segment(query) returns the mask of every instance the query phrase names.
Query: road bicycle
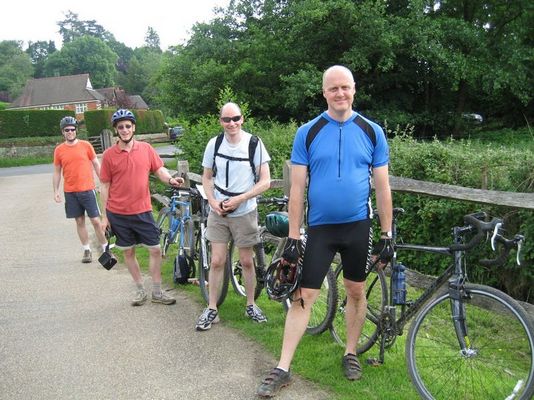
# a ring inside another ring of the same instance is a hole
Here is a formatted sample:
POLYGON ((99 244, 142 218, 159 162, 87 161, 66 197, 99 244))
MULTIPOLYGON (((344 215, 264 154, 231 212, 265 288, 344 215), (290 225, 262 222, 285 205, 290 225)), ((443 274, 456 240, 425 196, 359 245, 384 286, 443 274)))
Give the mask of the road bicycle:
MULTIPOLYGON (((229 270, 227 266, 223 269, 223 277, 218 288, 209 287, 209 279, 211 259, 211 245, 206 237, 207 221, 209 213, 209 204, 202 185, 197 184, 196 188, 199 194, 198 198, 199 202, 195 229, 196 235, 194 240, 195 246, 195 252, 199 267, 198 276, 199 285, 202 296, 207 304, 209 301, 209 290, 217 290, 217 306, 220 306, 224 301, 228 292, 229 270)), ((230 262, 227 256, 227 264, 230 262)))
POLYGON ((195 188, 172 188, 165 191, 171 195, 165 199, 168 205, 164 206, 159 212, 157 221, 157 225, 160 231, 160 243, 163 257, 168 256, 170 245, 177 244, 177 254, 174 260, 173 273, 173 281, 176 283, 186 283, 189 276, 194 276, 195 272, 195 250, 193 246, 194 240, 194 225, 191 210, 192 205, 191 198, 198 195, 195 188))
MULTIPOLYGON (((493 217, 489 222, 486 214, 482 212, 464 216, 465 225, 453 227, 453 243, 446 247, 441 247, 401 243, 398 238, 396 220, 403 210, 395 208, 392 228, 395 252, 390 264, 389 285, 382 264, 375 262, 369 266, 367 285, 367 296, 368 302, 365 326, 357 350, 361 354, 370 349, 377 342, 379 346, 378 358, 369 358, 367 362, 377 366, 384 362, 384 352, 394 344, 397 337, 402 334, 407 323, 412 320, 406 337, 405 354, 409 375, 419 395, 424 399, 474 399, 530 400, 534 392, 534 364, 533 360, 534 332, 531 318, 513 298, 495 288, 468 282, 465 253, 475 248, 490 234, 492 249, 501 251, 496 258, 479 260, 481 264, 489 267, 501 265, 506 261, 511 250, 516 248, 518 262, 523 235, 516 235, 511 239, 505 238, 502 220, 493 217), (453 263, 413 300, 406 299, 406 289, 403 283, 404 266, 397 260, 397 252, 408 250, 431 253, 452 257, 453 263)), ((345 330, 342 318, 346 299, 339 304, 338 314, 331 328, 332 336, 344 346, 345 330)))

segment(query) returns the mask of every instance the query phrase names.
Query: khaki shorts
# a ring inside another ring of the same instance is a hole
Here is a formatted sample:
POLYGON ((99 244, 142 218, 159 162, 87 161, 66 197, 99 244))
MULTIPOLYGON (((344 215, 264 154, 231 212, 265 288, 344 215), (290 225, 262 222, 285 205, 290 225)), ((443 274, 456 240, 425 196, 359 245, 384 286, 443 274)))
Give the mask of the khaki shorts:
POLYGON ((206 236, 208 240, 217 243, 228 243, 232 238, 237 248, 245 248, 252 247, 259 243, 259 239, 257 217, 257 209, 247 214, 236 217, 223 217, 211 211, 208 216, 206 236))

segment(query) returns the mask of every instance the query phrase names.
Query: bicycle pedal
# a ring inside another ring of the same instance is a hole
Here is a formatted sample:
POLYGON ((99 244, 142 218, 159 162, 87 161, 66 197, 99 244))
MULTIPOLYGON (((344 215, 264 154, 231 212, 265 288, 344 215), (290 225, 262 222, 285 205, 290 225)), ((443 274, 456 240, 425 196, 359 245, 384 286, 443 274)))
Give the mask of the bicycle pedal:
POLYGON ((377 367, 383 365, 383 361, 378 360, 380 359, 374 358, 370 358, 366 359, 366 365, 377 367))

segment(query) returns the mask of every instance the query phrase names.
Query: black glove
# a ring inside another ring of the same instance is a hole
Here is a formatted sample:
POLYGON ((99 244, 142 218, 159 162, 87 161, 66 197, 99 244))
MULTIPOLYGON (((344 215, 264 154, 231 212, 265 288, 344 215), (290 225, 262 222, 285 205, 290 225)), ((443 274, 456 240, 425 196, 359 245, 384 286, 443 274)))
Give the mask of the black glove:
POLYGON ((391 238, 380 238, 378 243, 373 247, 372 252, 373 255, 378 255, 381 263, 387 264, 390 261, 394 254, 394 249, 393 244, 391 238))
POLYGON ((296 264, 298 260, 303 254, 303 245, 301 240, 299 239, 288 238, 285 245, 283 250, 282 257, 284 261, 290 264, 296 264))

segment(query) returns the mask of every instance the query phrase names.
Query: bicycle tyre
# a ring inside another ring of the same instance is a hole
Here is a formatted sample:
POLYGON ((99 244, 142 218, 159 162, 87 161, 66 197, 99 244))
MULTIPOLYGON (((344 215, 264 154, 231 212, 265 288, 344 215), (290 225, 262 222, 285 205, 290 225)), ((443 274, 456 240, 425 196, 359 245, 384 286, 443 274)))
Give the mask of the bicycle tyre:
MULTIPOLYGON (((305 333, 312 335, 317 335, 322 333, 329 329, 335 316, 338 296, 337 287, 334 270, 330 268, 327 273, 321 287, 321 291, 314 304, 311 311, 310 319, 305 333)), ((290 306, 300 306, 300 302, 298 300, 294 302, 284 301, 283 305, 286 312, 290 306)))
MULTIPOLYGON (((228 266, 229 270, 228 273, 232 286, 234 289, 235 293, 246 298, 246 291, 243 278, 242 267, 239 258, 239 253, 234 244, 233 240, 229 243, 228 251, 229 259, 228 266)), ((259 297, 264 286, 263 283, 262 278, 259 279, 257 275, 258 258, 256 246, 254 247, 253 258, 253 263, 256 274, 256 282, 254 294, 255 301, 259 297)))
MULTIPOLYGON (((211 245, 209 241, 205 239, 205 246, 202 246, 201 232, 199 230, 195 244, 198 253, 199 265, 198 269, 199 271, 199 282, 200 290, 205 302, 209 304, 209 281, 209 276, 211 260, 211 245)), ((228 266, 223 267, 223 277, 220 288, 218 290, 217 306, 220 306, 224 301, 226 297, 228 289, 228 266)))
POLYGON ((414 385, 423 399, 450 399, 459 398, 467 400, 482 399, 506 399, 531 400, 534 390, 534 365, 533 361, 534 331, 530 317, 518 303, 509 296, 496 289, 482 285, 466 284, 463 302, 465 308, 466 326, 471 351, 466 355, 462 355, 451 319, 451 299, 448 291, 427 303, 416 316, 410 327, 407 338, 405 352, 409 374, 414 385))
MULTIPOLYGON (((361 332, 356 350, 358 355, 364 353, 370 349, 375 343, 379 336, 379 319, 382 312, 388 301, 388 294, 387 279, 383 269, 374 269, 368 273, 366 281, 366 291, 367 307, 366 320, 361 332)), ((334 340, 343 347, 346 345, 346 331, 345 310, 346 302, 345 287, 343 282, 342 265, 341 263, 336 270, 336 281, 338 289, 339 301, 337 306, 335 318, 330 328, 330 332, 334 340)))
POLYGON ((165 257, 167 255, 169 247, 171 243, 169 240, 170 230, 171 212, 169 207, 163 207, 159 212, 157 222, 157 226, 159 230, 160 234, 160 244, 162 253, 162 257, 165 257))

